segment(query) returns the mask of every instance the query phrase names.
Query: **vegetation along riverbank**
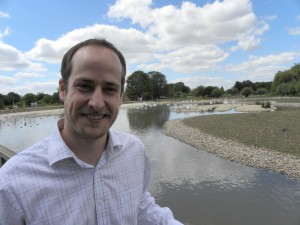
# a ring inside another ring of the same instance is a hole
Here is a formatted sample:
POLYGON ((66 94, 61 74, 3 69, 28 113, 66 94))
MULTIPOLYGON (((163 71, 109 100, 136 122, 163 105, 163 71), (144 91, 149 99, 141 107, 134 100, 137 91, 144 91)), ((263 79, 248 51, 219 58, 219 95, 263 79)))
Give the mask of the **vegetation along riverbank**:
POLYGON ((165 134, 173 137, 195 147, 217 155, 222 158, 238 162, 252 167, 263 168, 278 173, 284 174, 300 181, 300 110, 284 110, 282 111, 221 115, 200 116, 191 118, 168 121, 165 125, 165 134))

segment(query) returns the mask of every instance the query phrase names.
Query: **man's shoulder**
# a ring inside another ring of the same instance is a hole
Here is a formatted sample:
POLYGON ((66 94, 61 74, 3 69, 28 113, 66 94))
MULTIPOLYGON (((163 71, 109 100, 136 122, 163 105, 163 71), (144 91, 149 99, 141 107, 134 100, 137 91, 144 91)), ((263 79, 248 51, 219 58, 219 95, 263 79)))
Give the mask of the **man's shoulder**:
POLYGON ((47 138, 40 141, 20 152, 15 155, 6 162, 0 169, 0 177, 11 176, 15 174, 20 174, 27 173, 29 168, 33 168, 35 166, 39 164, 47 163, 48 161, 47 156, 48 158, 48 140, 47 138))

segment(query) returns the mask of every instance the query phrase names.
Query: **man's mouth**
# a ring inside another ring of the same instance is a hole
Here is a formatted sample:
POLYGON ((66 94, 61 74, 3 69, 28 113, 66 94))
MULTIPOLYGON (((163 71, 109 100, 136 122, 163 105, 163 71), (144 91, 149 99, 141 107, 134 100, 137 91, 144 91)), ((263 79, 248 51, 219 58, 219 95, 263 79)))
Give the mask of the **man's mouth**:
POLYGON ((91 113, 84 113, 83 115, 89 119, 94 120, 98 120, 102 119, 107 115, 103 114, 91 113))

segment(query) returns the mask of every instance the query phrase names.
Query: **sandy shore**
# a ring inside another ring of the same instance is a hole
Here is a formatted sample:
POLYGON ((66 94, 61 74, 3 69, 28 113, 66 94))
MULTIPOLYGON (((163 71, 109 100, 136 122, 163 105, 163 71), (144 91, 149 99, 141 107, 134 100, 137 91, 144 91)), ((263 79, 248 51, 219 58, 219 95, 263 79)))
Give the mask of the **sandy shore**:
POLYGON ((51 109, 49 110, 42 110, 32 111, 20 112, 16 112, 0 114, 0 119, 3 118, 11 117, 26 116, 44 116, 59 115, 64 113, 64 110, 62 109, 51 109))
POLYGON ((204 150, 225 159, 237 162, 253 167, 266 169, 270 171, 286 175, 290 177, 295 179, 300 180, 300 158, 290 155, 281 153, 274 151, 268 149, 258 148, 247 146, 237 142, 216 137, 210 135, 193 128, 184 125, 181 118, 180 120, 175 120, 166 122, 164 126, 164 131, 166 135, 173 137, 198 149, 204 150))
MULTIPOLYGON (((26 116, 47 116, 56 115, 60 115, 64 113, 64 109, 63 108, 61 109, 53 109, 43 110, 39 110, 33 111, 35 110, 23 112, 13 112, 0 114, 0 119, 3 118, 11 117, 26 116)), ((127 108, 146 105, 146 103, 130 103, 122 105, 121 104, 121 108, 127 108)))
POLYGON ((242 104, 244 105, 238 104, 211 104, 207 105, 191 104, 187 104, 185 105, 180 105, 175 107, 174 110, 174 111, 179 112, 199 112, 214 111, 223 112, 231 110, 233 110, 233 109, 238 112, 256 112, 269 111, 273 109, 268 108, 264 108, 260 106, 262 105, 256 105, 242 104))

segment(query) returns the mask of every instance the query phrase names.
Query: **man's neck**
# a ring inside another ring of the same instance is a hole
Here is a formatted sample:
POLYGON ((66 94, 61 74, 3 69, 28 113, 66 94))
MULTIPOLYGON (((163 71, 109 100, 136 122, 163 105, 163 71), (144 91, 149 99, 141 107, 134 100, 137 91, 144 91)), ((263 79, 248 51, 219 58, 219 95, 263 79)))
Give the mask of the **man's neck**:
POLYGON ((90 139, 82 139, 75 138, 77 139, 70 142, 71 143, 72 143, 69 147, 74 154, 80 159, 85 162, 96 167, 97 164, 106 148, 107 144, 108 135, 104 135, 106 136, 100 138, 96 140, 90 139))
POLYGON ((108 140, 108 134, 105 135, 99 138, 95 139, 89 138, 91 139, 80 137, 80 136, 73 133, 68 133, 71 131, 69 131, 63 127, 61 127, 60 130, 61 135, 64 141, 71 151, 81 160, 91 165, 96 166, 106 148, 108 140))

